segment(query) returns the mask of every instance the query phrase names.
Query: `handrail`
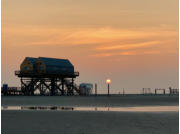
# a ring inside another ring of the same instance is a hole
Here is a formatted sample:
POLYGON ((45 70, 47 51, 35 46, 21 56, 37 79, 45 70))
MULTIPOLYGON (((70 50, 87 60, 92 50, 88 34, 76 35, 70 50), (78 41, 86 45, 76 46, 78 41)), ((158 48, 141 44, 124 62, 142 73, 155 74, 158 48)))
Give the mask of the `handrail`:
MULTIPOLYGON (((41 74, 43 73, 39 73, 35 72, 37 73, 33 72, 35 73, 31 72, 23 72, 19 70, 16 70, 15 73, 15 75, 28 74, 41 74)), ((73 74, 75 75, 73 76, 79 76, 79 72, 77 71, 76 70, 73 74)), ((49 75, 51 75, 50 73, 49 75)))

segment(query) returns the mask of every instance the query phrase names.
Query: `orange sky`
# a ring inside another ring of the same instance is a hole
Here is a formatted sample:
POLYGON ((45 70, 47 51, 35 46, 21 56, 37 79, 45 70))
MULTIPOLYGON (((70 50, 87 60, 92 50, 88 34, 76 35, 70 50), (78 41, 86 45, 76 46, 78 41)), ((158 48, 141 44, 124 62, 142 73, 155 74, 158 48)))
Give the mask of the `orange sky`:
POLYGON ((105 78, 112 78, 111 88, 119 91, 125 88, 127 92, 140 92, 140 89, 144 87, 159 88, 178 87, 178 0, 153 0, 149 1, 139 0, 134 1, 130 0, 75 0, 77 1, 69 0, 37 0, 2 0, 2 83, 7 83, 12 86, 20 85, 19 79, 14 76, 14 70, 18 70, 21 62, 26 56, 37 57, 39 56, 61 58, 68 58, 74 65, 76 70, 80 71, 80 76, 76 81, 77 83, 84 82, 97 83, 100 89, 106 89, 105 78))

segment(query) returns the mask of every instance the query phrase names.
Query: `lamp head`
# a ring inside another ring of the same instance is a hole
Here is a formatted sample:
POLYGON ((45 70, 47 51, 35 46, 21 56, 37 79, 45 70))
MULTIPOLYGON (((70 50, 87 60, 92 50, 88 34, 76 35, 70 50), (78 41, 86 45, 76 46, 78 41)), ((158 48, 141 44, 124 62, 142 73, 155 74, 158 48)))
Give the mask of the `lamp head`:
POLYGON ((107 84, 110 84, 111 82, 110 78, 109 80, 108 78, 106 81, 107 84))

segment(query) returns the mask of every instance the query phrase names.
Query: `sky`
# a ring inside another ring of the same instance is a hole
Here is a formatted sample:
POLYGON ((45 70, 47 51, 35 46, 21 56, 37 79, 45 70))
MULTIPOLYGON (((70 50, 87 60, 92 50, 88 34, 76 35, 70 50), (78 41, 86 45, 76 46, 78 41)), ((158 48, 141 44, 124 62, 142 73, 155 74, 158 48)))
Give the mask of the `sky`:
POLYGON ((99 91, 106 91, 107 87, 105 80, 110 77, 111 83, 110 87, 113 92, 122 92, 123 87, 127 93, 138 93, 142 91, 142 88, 166 88, 170 87, 179 88, 178 77, 178 33, 178 0, 148 0, 150 1, 141 0, 67 0, 2 0, 2 42, 1 46, 2 50, 2 76, 1 83, 7 83, 11 86, 20 86, 20 80, 14 75, 14 71, 19 69, 21 63, 26 56, 31 57, 42 57, 65 58, 70 60, 75 67, 75 70, 80 71, 80 76, 76 79, 76 83, 97 83, 99 91))

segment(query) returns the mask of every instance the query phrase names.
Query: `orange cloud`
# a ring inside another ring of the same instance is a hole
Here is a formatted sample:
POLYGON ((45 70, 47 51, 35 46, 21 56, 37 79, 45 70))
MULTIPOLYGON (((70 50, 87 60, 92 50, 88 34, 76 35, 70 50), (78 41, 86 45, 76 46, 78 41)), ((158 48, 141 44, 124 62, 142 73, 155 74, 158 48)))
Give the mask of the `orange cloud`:
MULTIPOLYGON (((141 51, 135 50, 137 51, 127 51, 121 52, 107 53, 101 53, 90 55, 93 57, 103 57, 101 58, 105 57, 120 56, 127 56, 142 55, 150 55, 159 54, 162 52, 155 50, 151 50, 141 51)), ((168 53, 177 53, 175 51, 171 51, 168 53)))
POLYGON ((138 53, 134 51, 128 51, 124 52, 112 53, 100 53, 92 55, 90 56, 95 57, 107 57, 116 56, 125 55, 123 56, 127 55, 125 56, 132 55, 137 55, 138 53))
POLYGON ((156 45, 162 43, 159 41, 151 41, 149 42, 140 43, 132 44, 118 45, 103 46, 97 47, 96 50, 111 50, 124 49, 122 50, 127 49, 144 48, 142 47, 144 47, 156 45))
POLYGON ((61 50, 66 49, 71 50, 71 54, 76 53, 81 54, 79 53, 84 52, 88 55, 90 55, 93 57, 108 57, 122 55, 126 56, 131 55, 139 55, 139 53, 144 54, 157 54, 163 51, 164 53, 175 52, 177 49, 177 38, 178 32, 174 30, 160 27, 155 29, 151 28, 143 29, 125 29, 105 27, 99 28, 80 28, 64 27, 52 28, 48 27, 46 28, 42 27, 36 28, 29 27, 25 28, 8 28, 4 30, 2 36, 4 41, 6 40, 6 45, 19 46, 43 47, 45 46, 50 48, 56 45, 61 47, 61 50))
POLYGON ((17 42, 18 45, 52 45, 69 46, 89 44, 92 45, 108 45, 108 44, 112 45, 112 41, 115 44, 120 44, 120 43, 125 41, 126 42, 133 40, 155 39, 156 42, 157 38, 162 41, 163 40, 168 39, 177 35, 177 32, 164 29, 136 29, 132 30, 106 27, 102 28, 73 28, 69 27, 63 28, 65 27, 59 28, 46 28, 42 27, 36 28, 28 27, 26 28, 6 28, 4 32, 3 30, 3 35, 5 34, 7 38, 10 37, 12 42, 17 42), (12 38, 14 37, 15 34, 17 38, 12 38))

